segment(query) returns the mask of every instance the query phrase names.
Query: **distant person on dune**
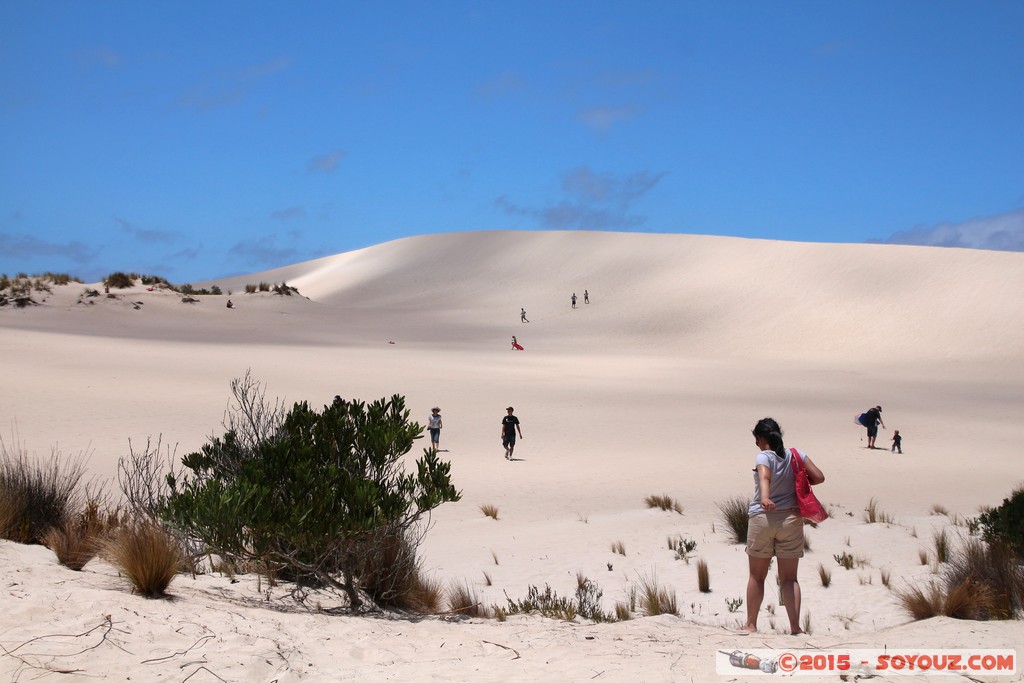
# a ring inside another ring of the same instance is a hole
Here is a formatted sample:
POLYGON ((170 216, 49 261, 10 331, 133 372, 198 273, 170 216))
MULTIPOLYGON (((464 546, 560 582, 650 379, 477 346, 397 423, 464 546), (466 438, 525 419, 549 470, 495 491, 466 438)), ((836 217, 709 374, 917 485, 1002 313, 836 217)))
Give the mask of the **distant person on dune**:
POLYGON ((528 323, 529 321, 526 316, 525 308, 521 308, 521 322, 524 323, 528 323))
POLYGON ((521 431, 519 419, 513 415, 514 408, 510 406, 507 409, 507 415, 503 417, 501 422, 502 426, 501 435, 502 442, 505 449, 505 457, 508 461, 513 459, 513 453, 516 441, 516 432, 518 431, 519 439, 523 438, 521 431))
POLYGON ((571 297, 571 306, 574 310, 576 308, 577 298, 577 296, 574 291, 571 297))
MULTIPOLYGON (((758 616, 764 596, 764 585, 773 557, 778 559, 778 575, 781 594, 780 603, 784 602, 790 624, 790 633, 795 636, 801 633, 800 621, 801 593, 798 581, 798 565, 804 551, 804 520, 799 511, 796 489, 796 480, 792 464, 795 448, 787 451, 783 442, 781 428, 773 418, 764 418, 757 423, 752 431, 757 446, 760 450, 755 459, 753 496, 748 508, 749 517, 746 552, 748 556, 749 577, 746 592, 747 621, 741 629, 756 633, 758 616)), ((807 455, 799 452, 810 484, 822 484, 826 477, 807 455)))
POLYGON ((585 304, 589 304, 589 294, 588 290, 585 289, 584 294, 584 302, 585 304))
POLYGON ((435 451, 439 451, 439 440, 442 427, 442 421, 439 407, 433 407, 431 410, 431 414, 428 418, 428 431, 430 435, 432 447, 435 451))
POLYGON ((519 344, 515 335, 513 335, 511 339, 512 346, 512 350, 524 350, 524 348, 519 344))

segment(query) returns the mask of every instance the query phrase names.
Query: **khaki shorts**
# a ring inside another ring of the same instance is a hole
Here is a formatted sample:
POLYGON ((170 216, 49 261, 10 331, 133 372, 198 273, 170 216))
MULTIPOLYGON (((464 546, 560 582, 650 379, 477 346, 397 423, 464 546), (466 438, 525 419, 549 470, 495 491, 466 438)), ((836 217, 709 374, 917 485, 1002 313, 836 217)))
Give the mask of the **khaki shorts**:
POLYGON ((804 551, 804 542, 803 519, 798 510, 784 510, 761 513, 749 518, 746 552, 750 557, 765 558, 778 557, 784 559, 802 558, 804 551))

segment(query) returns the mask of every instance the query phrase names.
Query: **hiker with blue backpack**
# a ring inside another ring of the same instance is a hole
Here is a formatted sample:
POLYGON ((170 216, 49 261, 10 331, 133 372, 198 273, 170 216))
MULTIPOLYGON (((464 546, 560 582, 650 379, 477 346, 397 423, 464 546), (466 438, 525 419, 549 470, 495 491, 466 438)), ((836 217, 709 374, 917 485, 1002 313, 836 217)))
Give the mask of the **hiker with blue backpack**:
POLYGON ((883 428, 886 428, 882 420, 881 415, 882 410, 881 406, 876 406, 863 413, 859 418, 860 423, 866 427, 867 431, 869 449, 874 449, 879 425, 883 428))

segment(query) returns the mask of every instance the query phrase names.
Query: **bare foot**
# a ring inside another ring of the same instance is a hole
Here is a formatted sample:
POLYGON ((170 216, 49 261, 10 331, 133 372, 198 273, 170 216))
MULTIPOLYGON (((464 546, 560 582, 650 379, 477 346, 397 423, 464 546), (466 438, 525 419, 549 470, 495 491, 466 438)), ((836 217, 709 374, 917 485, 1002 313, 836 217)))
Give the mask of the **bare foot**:
POLYGON ((757 628, 753 625, 747 624, 742 626, 737 630, 744 631, 750 633, 757 633, 757 628))

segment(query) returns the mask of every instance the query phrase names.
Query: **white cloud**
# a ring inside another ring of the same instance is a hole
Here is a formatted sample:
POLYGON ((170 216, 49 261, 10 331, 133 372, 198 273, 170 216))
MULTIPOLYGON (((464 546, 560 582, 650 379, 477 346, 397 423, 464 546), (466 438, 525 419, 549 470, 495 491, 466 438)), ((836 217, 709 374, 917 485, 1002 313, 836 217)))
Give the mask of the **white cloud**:
POLYGON ((608 133, 615 124, 632 119, 640 112, 639 107, 630 105, 622 107, 595 107, 582 111, 578 116, 580 121, 593 130, 599 133, 608 133))
POLYGON ((307 164, 307 173, 313 174, 317 172, 334 173, 342 160, 348 156, 346 152, 339 150, 333 150, 327 153, 313 157, 307 164))
POLYGON ((647 217, 633 212, 634 205, 661 180, 664 174, 644 171, 623 175, 608 173, 596 173, 584 166, 573 169, 563 174, 562 189, 568 198, 546 206, 533 207, 516 204, 504 196, 498 198, 495 203, 497 207, 509 215, 534 217, 544 229, 619 230, 636 228, 646 223, 647 217))
POLYGON ((924 226, 905 231, 896 232, 888 238, 873 241, 895 244, 956 247, 1012 251, 1024 251, 1024 208, 1006 213, 974 219, 959 223, 944 222, 933 226, 924 226))

